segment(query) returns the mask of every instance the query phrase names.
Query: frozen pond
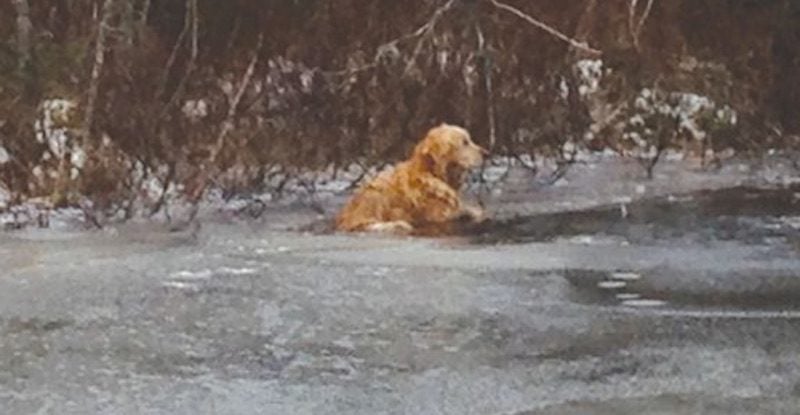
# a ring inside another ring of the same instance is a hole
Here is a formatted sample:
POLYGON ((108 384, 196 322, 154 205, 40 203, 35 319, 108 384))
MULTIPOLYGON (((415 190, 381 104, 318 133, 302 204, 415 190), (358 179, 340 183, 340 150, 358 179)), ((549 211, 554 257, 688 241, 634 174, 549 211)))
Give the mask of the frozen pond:
POLYGON ((260 220, 208 219, 198 231, 169 232, 151 225, 126 224, 113 232, 23 231, 0 233, 0 407, 3 414, 492 414, 725 414, 792 413, 800 404, 800 306, 800 237, 797 220, 800 210, 796 187, 746 185, 712 177, 706 190, 690 187, 681 193, 656 180, 636 197, 637 180, 606 191, 591 207, 574 198, 589 195, 592 185, 572 176, 568 185, 534 193, 549 200, 545 206, 532 203, 512 216, 510 207, 525 200, 508 190, 495 207, 507 209, 497 220, 455 237, 431 239, 300 233, 292 230, 316 220, 314 212, 291 209, 267 211, 260 220), (576 209, 560 213, 568 201, 576 209))

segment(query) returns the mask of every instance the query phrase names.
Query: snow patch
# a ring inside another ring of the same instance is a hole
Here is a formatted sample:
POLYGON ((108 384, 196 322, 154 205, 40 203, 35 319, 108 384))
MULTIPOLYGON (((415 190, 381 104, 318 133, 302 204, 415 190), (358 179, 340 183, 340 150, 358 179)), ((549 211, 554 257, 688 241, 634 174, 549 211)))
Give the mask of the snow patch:
POLYGON ((170 288, 182 290, 194 290, 198 287, 195 284, 187 282, 179 281, 168 281, 161 284, 166 288, 170 288))
POLYGON ((778 219, 783 223, 796 230, 800 230, 800 216, 785 216, 778 219))
POLYGON ((6 149, 2 146, 0 146, 0 165, 4 164, 10 161, 10 156, 6 149))
POLYGON ((10 193, 5 189, 1 187, 0 188, 0 211, 7 209, 9 201, 10 201, 11 197, 10 193))
POLYGON ((182 110, 184 116, 193 122, 196 122, 207 117, 209 112, 208 104, 205 100, 201 99, 195 100, 189 100, 185 101, 182 110))
POLYGON ((70 149, 68 145, 70 136, 69 124, 77 108, 77 103, 68 99, 57 98, 45 100, 40 104, 39 117, 34 124, 35 138, 39 142, 47 145, 51 153, 59 159, 63 159, 70 149))
POLYGON ((171 279, 190 280, 207 279, 211 277, 213 273, 210 269, 201 269, 203 270, 195 271, 183 270, 172 273, 169 277, 171 279))
POLYGON ((222 267, 217 270, 217 273, 237 276, 252 275, 257 274, 258 270, 253 268, 248 268, 246 267, 242 268, 222 267))
MULTIPOLYGON (((577 62, 575 65, 580 81, 580 85, 578 87, 578 91, 581 96, 586 96, 598 92, 600 81, 603 75, 603 61, 598 59, 585 59, 577 62)), ((562 95, 564 94, 562 87, 562 95)))
MULTIPOLYGON (((634 145, 634 149, 626 151, 626 154, 641 158, 652 159, 657 156, 659 148, 677 138, 679 132, 684 132, 693 139, 700 141, 709 139, 710 134, 735 126, 738 121, 737 113, 730 106, 717 104, 709 97, 690 92, 672 92, 655 89, 643 88, 635 99, 624 127, 623 138, 634 145)), ((708 156, 714 157, 713 149, 708 156)))

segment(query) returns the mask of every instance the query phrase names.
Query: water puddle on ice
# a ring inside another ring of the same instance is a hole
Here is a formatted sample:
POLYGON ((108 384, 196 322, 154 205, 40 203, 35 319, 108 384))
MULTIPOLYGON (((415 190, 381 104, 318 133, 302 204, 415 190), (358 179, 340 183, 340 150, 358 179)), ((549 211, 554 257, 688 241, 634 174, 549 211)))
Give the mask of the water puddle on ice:
POLYGON ((502 222, 490 221, 465 231, 475 244, 498 244, 559 241, 584 244, 607 243, 646 245, 669 244, 706 244, 719 241, 731 241, 751 245, 766 245, 800 241, 800 187, 790 187, 765 189, 742 187, 692 193, 684 195, 661 197, 579 211, 563 212, 522 217, 502 222))
POLYGON ((796 275, 765 277, 763 283, 755 285, 749 284, 747 288, 736 281, 727 281, 716 286, 700 279, 682 278, 671 279, 662 275, 657 278, 650 278, 645 274, 629 272, 613 272, 578 270, 567 270, 564 274, 570 285, 569 299, 578 303, 601 306, 628 312, 641 312, 667 315, 714 318, 800 318, 800 278, 796 275))

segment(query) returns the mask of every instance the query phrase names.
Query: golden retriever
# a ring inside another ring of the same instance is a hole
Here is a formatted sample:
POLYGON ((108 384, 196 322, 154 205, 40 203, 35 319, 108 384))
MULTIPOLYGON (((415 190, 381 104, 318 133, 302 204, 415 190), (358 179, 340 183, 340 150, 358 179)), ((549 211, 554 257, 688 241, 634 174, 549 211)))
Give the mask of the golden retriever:
POLYGON ((481 208, 465 205, 460 198, 459 190, 469 170, 481 164, 487 151, 474 143, 466 129, 454 125, 442 124, 430 130, 422 141, 416 145, 410 158, 383 172, 358 190, 343 208, 336 219, 336 229, 342 231, 362 231, 429 234, 443 232, 450 224, 462 219, 480 221, 485 216, 481 208))

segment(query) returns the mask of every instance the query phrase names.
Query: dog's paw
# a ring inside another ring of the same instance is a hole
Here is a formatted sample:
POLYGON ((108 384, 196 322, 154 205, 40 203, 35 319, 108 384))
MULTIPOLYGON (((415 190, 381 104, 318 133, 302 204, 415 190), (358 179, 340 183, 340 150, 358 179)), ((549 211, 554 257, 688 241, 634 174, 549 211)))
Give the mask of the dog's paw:
POLYGON ((477 223, 485 222, 488 218, 486 214, 485 210, 480 207, 467 205, 462 207, 462 217, 472 222, 477 223))
POLYGON ((370 232, 381 233, 404 234, 408 234, 413 231, 413 227, 406 221, 398 220, 399 221, 380 222, 374 223, 367 226, 366 230, 370 232))

